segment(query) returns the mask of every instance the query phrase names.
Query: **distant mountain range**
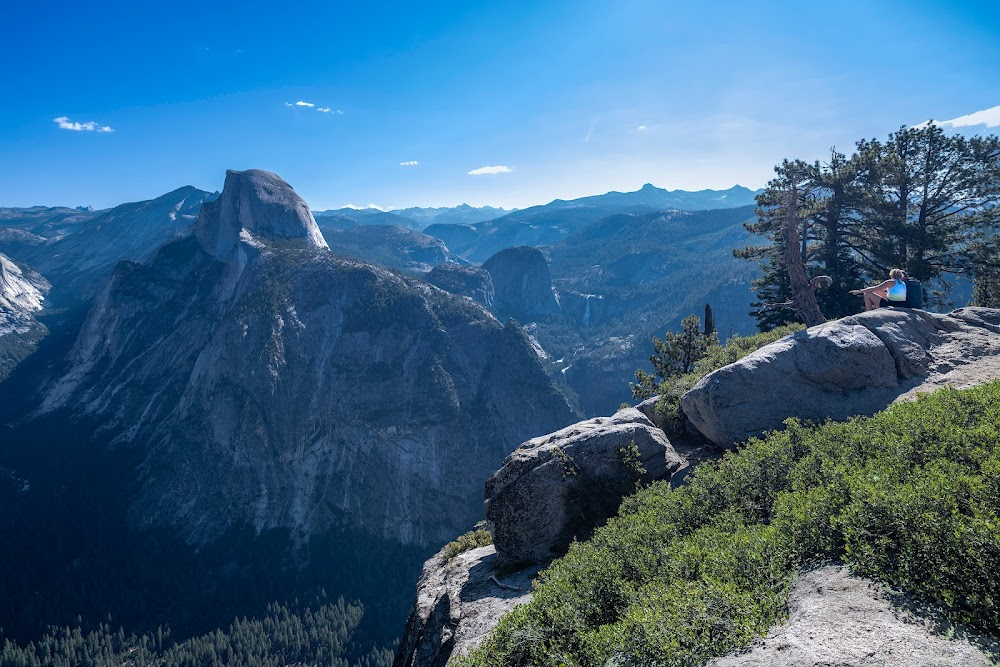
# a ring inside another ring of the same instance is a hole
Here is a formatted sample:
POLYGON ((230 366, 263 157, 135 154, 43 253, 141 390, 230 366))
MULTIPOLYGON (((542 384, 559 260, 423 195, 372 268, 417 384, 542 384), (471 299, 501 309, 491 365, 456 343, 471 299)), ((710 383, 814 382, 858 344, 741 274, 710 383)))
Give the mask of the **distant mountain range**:
POLYGON ((618 192, 614 191, 601 195, 586 197, 568 201, 557 200, 546 206, 553 207, 575 207, 584 206, 615 207, 641 206, 657 209, 672 209, 689 211, 739 207, 754 204, 756 195, 760 193, 738 185, 726 190, 713 190, 709 189, 697 191, 669 190, 658 188, 648 183, 636 192, 618 192))
POLYGON ((551 243, 576 228, 612 213, 627 212, 639 213, 666 209, 691 211, 738 207, 754 204, 757 192, 738 185, 726 190, 672 191, 647 184, 635 192, 612 192, 570 200, 557 199, 549 203, 519 210, 488 207, 475 207, 465 204, 454 207, 422 208, 416 207, 386 211, 374 208, 345 208, 320 211, 314 214, 321 226, 347 228, 365 225, 395 225, 428 233, 445 241, 453 252, 466 252, 470 260, 483 261, 503 247, 551 243), (450 225, 475 226, 481 243, 461 248, 453 247, 449 240, 454 241, 465 232, 446 227, 450 225))
POLYGON ((209 193, 188 185, 151 200, 124 204, 97 212, 62 208, 0 209, 0 250, 16 261, 42 273, 53 285, 55 298, 78 290, 90 295, 102 285, 120 260, 144 261, 161 244, 189 229, 198 215, 202 204, 217 197, 219 193, 209 193))
POLYGON ((435 224, 423 229, 424 233, 441 238, 453 254, 472 262, 482 262, 503 248, 524 245, 545 245, 555 243, 576 231, 607 216, 624 213, 645 214, 665 210, 677 210, 690 211, 740 207, 754 204, 757 193, 741 186, 735 186, 727 190, 669 191, 648 184, 636 192, 614 192, 572 200, 556 200, 548 204, 518 210, 498 218, 474 224, 457 225, 435 224))
POLYGON ((317 220, 328 220, 328 225, 335 225, 342 228, 347 228, 365 225, 396 225, 419 231, 433 224, 471 224, 497 218, 510 212, 502 208, 486 207, 473 207, 467 204, 462 204, 455 207, 422 208, 416 207, 387 211, 374 208, 359 209, 355 208, 346 208, 321 211, 314 214, 317 220))

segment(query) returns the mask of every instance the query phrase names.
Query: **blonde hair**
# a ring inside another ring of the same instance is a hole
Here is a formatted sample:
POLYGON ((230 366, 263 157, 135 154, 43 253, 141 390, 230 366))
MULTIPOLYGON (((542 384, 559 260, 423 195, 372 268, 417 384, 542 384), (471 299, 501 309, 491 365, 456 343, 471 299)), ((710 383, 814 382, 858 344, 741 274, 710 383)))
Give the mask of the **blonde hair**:
POLYGON ((897 280, 901 280, 906 277, 906 273, 902 269, 894 268, 889 273, 890 278, 897 280))

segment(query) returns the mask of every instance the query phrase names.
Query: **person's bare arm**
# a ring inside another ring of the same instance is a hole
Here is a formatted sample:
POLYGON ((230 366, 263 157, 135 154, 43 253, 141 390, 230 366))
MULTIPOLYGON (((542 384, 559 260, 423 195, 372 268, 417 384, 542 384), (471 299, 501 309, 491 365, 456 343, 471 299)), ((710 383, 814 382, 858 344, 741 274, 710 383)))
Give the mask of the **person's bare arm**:
POLYGON ((851 290, 850 294, 859 295, 864 292, 869 291, 879 293, 889 290, 887 289, 896 283, 894 279, 889 279, 878 285, 857 290, 851 290))

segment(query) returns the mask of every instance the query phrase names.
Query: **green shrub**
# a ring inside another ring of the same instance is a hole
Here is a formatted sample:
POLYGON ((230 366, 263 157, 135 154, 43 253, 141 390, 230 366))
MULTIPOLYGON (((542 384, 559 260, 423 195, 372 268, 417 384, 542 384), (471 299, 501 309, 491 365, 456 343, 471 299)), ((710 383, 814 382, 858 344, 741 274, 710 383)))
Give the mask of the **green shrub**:
POLYGON ((449 561, 460 554, 470 550, 492 544, 492 536, 490 532, 484 528, 477 528, 462 535, 455 540, 449 543, 444 547, 442 555, 445 561, 449 561))
POLYGON ((862 575, 882 580, 941 607, 949 618, 995 634, 1000 627, 1000 512, 1000 382, 961 391, 944 389, 911 403, 895 405, 874 417, 808 427, 790 419, 785 431, 750 441, 744 450, 698 468, 689 484, 677 489, 659 482, 624 500, 618 516, 545 570, 536 582, 533 600, 505 616, 476 652, 459 662, 466 667, 524 666, 693 665, 747 646, 784 616, 789 586, 797 569, 810 562, 847 561, 862 575))

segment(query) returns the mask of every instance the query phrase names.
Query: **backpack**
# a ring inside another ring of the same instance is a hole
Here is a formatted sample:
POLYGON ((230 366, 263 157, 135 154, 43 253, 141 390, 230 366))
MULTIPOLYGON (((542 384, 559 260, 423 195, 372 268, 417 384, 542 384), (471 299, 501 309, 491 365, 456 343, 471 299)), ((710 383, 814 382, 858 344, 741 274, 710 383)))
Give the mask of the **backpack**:
POLYGON ((912 278, 907 278, 903 280, 906 285, 906 300, 900 305, 907 308, 922 308, 923 300, 922 286, 920 281, 912 278))

